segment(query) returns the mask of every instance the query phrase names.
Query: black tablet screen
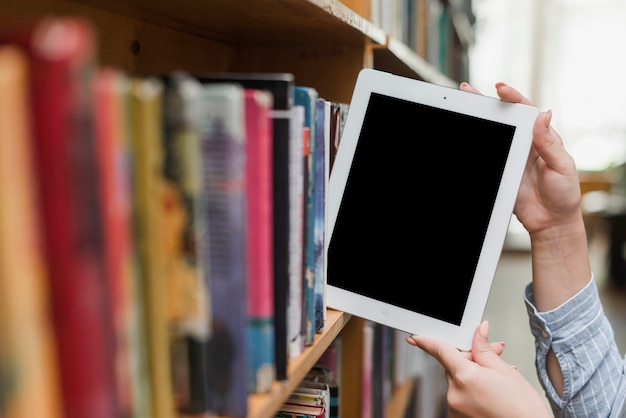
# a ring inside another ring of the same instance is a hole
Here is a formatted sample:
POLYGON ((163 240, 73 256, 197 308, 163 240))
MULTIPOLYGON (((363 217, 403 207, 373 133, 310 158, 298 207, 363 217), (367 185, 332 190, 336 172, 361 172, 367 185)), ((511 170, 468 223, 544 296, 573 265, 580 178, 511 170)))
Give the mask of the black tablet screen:
POLYGON ((373 93, 370 99, 328 250, 328 284, 454 324, 460 324, 515 130, 512 126, 373 93))

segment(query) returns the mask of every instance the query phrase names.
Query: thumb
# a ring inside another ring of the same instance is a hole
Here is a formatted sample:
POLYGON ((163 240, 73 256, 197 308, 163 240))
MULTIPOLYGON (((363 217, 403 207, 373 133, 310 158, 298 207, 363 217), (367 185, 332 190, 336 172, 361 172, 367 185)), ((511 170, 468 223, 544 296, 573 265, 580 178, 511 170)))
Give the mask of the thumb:
POLYGON ((488 337, 489 331, 489 323, 485 320, 475 330, 472 341, 471 354, 474 361, 479 365, 492 368, 496 368, 507 365, 500 357, 498 353, 493 349, 493 345, 489 343, 488 337))

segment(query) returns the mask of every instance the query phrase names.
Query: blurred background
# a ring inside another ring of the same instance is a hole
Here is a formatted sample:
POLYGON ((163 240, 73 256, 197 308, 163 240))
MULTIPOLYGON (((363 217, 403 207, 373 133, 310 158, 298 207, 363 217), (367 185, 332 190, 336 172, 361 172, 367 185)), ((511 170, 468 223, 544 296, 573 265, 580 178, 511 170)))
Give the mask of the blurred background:
MULTIPOLYGON (((540 110, 553 109, 552 124, 560 133, 580 172, 584 211, 587 225, 592 265, 607 315, 611 320, 621 352, 626 351, 626 303, 625 288, 626 221, 624 199, 624 164, 626 160, 626 83, 623 76, 626 69, 626 50, 622 44, 626 37, 626 0, 472 0, 475 16, 474 41, 469 53, 470 83, 484 94, 496 96, 494 84, 502 81, 516 88, 533 101, 540 110)), ((541 391, 534 369, 534 341, 530 335, 523 299, 523 288, 531 281, 531 268, 527 234, 514 217, 511 224, 485 315, 491 324, 491 339, 507 343, 503 358, 514 364, 541 391)))
POLYGON ((603 170, 624 164, 626 156, 626 83, 622 82, 626 63, 626 50, 621 43, 626 37, 626 1, 622 0, 474 0, 475 24, 475 43, 470 52, 470 81, 485 94, 495 95, 494 82, 503 81, 519 89, 541 109, 551 108, 554 112, 553 123, 558 129, 581 170, 590 171, 603 170))

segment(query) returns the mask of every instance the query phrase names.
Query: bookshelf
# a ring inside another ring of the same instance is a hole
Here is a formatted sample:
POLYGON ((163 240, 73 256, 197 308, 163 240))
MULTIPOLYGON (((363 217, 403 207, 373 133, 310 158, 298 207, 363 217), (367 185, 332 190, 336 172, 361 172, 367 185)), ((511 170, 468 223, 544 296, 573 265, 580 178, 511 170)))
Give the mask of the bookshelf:
MULTIPOLYGON (((87 17, 95 24, 98 34, 99 64, 119 68, 131 74, 165 74, 179 69, 194 73, 229 72, 288 72, 294 74, 297 84, 314 86, 322 97, 333 101, 349 103, 358 72, 363 68, 373 68, 452 87, 466 77, 467 68, 461 68, 471 37, 471 15, 466 2, 447 0, 411 0, 415 6, 436 2, 450 13, 447 41, 451 45, 440 45, 461 59, 446 69, 411 48, 410 43, 373 21, 372 8, 375 0, 215 0, 207 2, 192 0, 117 0, 5 0, 0 15, 0 28, 50 14, 76 14, 87 17)), ((363 320, 329 309, 325 333, 316 335, 315 343, 288 364, 288 381, 274 382, 270 393, 249 396, 249 418, 270 418, 277 409, 335 338, 342 336, 342 377, 346 384, 341 391, 341 413, 344 418, 361 417, 360 392, 363 336, 363 320)), ((388 408, 391 417, 402 416, 415 385, 408 382, 401 387, 388 408)), ((415 26, 426 25, 425 17, 415 19, 415 26)), ((402 0, 392 0, 399 5, 402 0)))

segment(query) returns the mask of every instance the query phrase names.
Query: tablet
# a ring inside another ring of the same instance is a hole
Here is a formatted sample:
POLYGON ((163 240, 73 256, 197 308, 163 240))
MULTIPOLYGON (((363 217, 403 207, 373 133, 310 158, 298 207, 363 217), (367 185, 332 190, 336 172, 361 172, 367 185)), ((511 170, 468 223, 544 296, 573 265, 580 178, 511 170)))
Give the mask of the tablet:
POLYGON ((499 99, 403 77, 372 69, 363 69, 358 76, 329 181, 327 237, 327 306, 413 334, 433 336, 463 350, 470 349, 473 332, 482 319, 532 141, 532 128, 539 111, 531 106, 504 102, 499 99))

